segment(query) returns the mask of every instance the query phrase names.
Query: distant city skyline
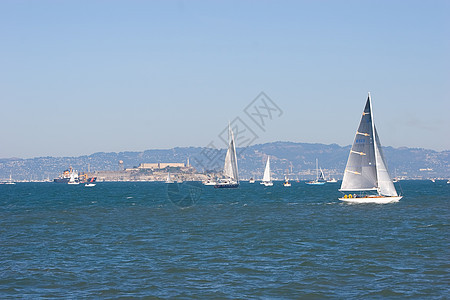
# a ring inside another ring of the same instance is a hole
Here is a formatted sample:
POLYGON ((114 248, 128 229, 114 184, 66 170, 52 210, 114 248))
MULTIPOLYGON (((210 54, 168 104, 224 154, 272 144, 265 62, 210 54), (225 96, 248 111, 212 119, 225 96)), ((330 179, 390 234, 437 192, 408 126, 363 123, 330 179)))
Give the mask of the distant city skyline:
POLYGON ((228 123, 238 118, 254 132, 252 144, 280 141, 351 145, 369 91, 371 92, 375 123, 384 146, 449 150, 450 72, 450 1, 110 1, 0 1, 0 66, 0 124, 2 131, 0 158, 28 158, 44 156, 78 156, 101 152, 142 151, 148 149, 169 149, 175 147, 203 147, 218 139, 228 123), (249 117, 248 107, 262 91, 281 111, 262 127, 249 117))

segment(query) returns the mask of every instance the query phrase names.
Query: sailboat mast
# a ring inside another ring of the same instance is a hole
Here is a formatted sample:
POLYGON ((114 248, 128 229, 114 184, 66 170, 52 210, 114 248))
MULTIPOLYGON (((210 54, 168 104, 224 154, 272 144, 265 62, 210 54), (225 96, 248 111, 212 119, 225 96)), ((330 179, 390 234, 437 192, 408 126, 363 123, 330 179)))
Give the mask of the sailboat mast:
POLYGON ((373 114, 372 104, 370 92, 368 92, 368 96, 370 108, 370 114, 371 120, 372 132, 373 146, 375 155, 374 156, 375 160, 375 164, 376 172, 375 171, 376 179, 376 185, 378 194, 380 194, 380 192, 378 180, 378 164, 379 166, 378 157, 378 148, 376 139, 375 134, 376 136, 373 114))
POLYGON ((316 157, 316 180, 318 181, 319 176, 318 173, 318 160, 316 157))

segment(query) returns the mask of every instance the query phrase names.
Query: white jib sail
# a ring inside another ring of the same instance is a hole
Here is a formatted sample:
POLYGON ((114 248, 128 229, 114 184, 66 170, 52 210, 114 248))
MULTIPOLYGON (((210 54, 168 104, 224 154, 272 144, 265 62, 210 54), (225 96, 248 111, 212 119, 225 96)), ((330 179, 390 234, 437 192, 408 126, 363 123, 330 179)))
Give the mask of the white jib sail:
POLYGON ((375 139, 375 152, 377 171, 378 187, 378 191, 380 195, 387 196, 398 196, 395 187, 391 178, 388 171, 387 166, 385 162, 384 157, 379 139, 376 129, 374 125, 375 139))

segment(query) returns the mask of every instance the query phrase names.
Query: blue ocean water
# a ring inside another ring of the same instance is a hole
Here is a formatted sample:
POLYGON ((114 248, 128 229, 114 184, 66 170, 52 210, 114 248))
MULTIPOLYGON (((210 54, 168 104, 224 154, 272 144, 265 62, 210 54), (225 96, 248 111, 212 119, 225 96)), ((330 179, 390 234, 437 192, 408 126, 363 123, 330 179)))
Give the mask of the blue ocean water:
POLYGON ((273 187, 244 183, 237 190, 223 190, 188 182, 180 184, 148 183, 99 183, 93 188, 49 183, 19 183, 15 185, 0 185, 0 298, 113 298, 118 297, 183 298, 233 298, 248 299, 269 298, 282 299, 305 298, 446 298, 450 294, 449 275, 450 184, 440 181, 401 181, 401 188, 405 196, 399 203, 381 205, 369 204, 359 205, 343 203, 337 200, 339 183, 313 186, 295 182, 287 189, 278 181, 273 187))

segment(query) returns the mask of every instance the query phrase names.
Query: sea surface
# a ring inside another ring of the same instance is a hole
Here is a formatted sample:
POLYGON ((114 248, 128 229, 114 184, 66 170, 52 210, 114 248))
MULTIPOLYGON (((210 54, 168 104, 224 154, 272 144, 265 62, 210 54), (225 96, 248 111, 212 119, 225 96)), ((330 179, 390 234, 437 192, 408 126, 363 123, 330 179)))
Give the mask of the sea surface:
POLYGON ((323 186, 309 186, 302 182, 293 182, 290 188, 283 187, 281 181, 270 187, 243 182, 238 190, 225 190, 190 182, 170 184, 145 182, 135 183, 99 183, 94 187, 47 183, 19 183, 15 185, 0 185, 0 299, 35 298, 121 298, 230 299, 366 298, 409 298, 448 299, 450 292, 450 185, 443 181, 401 181, 397 187, 405 196, 400 202, 392 204, 348 204, 338 201, 340 183, 328 183, 323 186))

